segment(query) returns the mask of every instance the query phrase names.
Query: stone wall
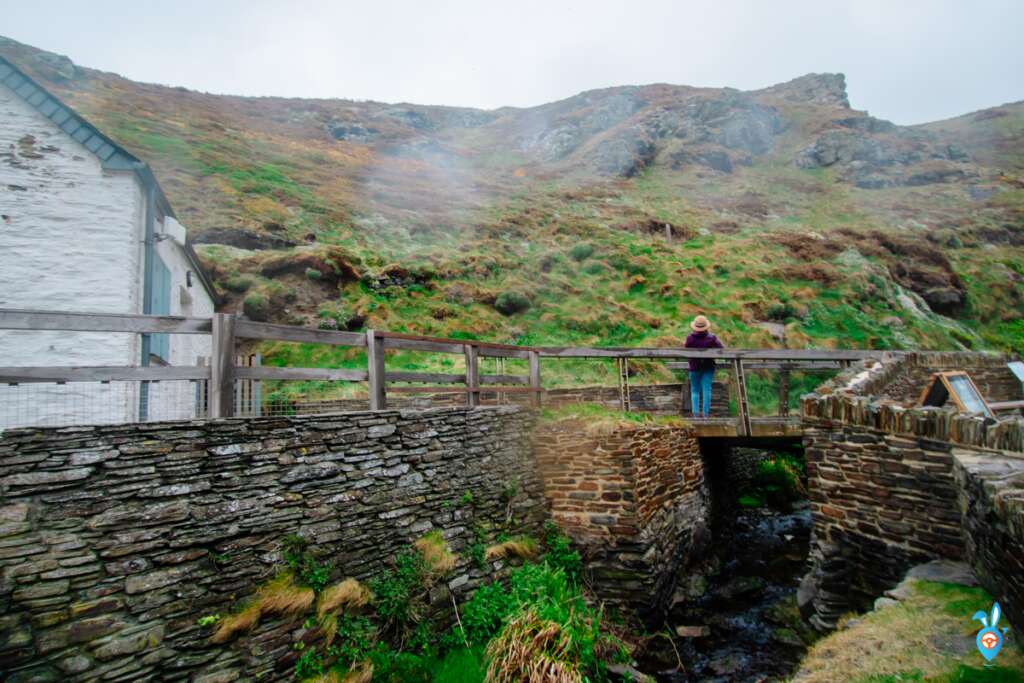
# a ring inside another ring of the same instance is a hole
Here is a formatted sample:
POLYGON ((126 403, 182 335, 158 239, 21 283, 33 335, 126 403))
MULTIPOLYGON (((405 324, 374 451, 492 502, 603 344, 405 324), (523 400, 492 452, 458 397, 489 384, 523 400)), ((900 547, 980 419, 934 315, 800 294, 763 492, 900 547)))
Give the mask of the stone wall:
POLYGON ((966 557, 981 582, 999 601, 1009 621, 1018 629, 1024 627, 1024 458, 1007 455, 957 449, 953 451, 955 475, 959 490, 959 507, 962 515, 966 557))
POLYGON ((813 520, 812 569, 803 582, 801 600, 816 626, 831 629, 840 615, 852 609, 866 609, 879 594, 899 581, 908 568, 934 558, 959 559, 963 554, 951 444, 926 438, 908 438, 852 426, 804 419, 804 447, 813 520))
MULTIPOLYGON (((281 566, 280 540, 290 533, 308 538, 315 552, 336 565, 336 576, 368 577, 380 571, 392 555, 430 529, 442 529, 456 553, 465 548, 475 524, 501 527, 511 513, 517 527, 536 533, 545 516, 541 487, 529 448, 532 414, 514 407, 475 410, 455 409, 92 427, 10 430, 0 440, 0 665, 7 681, 161 680, 228 681, 241 677, 275 680, 290 679, 301 624, 272 620, 225 646, 212 646, 198 617, 227 612, 281 566), (471 505, 458 502, 466 491, 473 492, 471 505), (518 493, 507 503, 507 492, 514 482, 518 493)), ((458 595, 472 589, 484 576, 464 555, 448 587, 458 595)))
POLYGON ((962 370, 968 372, 982 395, 991 402, 1017 400, 1023 397, 1021 383, 1006 365, 1012 358, 1000 355, 987 355, 975 353, 922 353, 907 355, 903 360, 898 374, 890 380, 879 394, 881 398, 896 400, 909 405, 915 404, 934 372, 962 370))
POLYGON ((571 421, 541 423, 535 434, 535 450, 553 520, 586 551, 588 569, 598 595, 611 602, 637 607, 643 616, 653 617, 666 605, 682 566, 700 553, 708 538, 709 497, 698 441, 685 429, 670 427, 621 427, 604 434, 588 433, 586 423, 571 421))
MULTIPOLYGON (((980 416, 961 414, 954 407, 932 408, 912 407, 933 371, 963 369, 969 372, 985 396, 996 401, 1020 398, 1020 385, 1005 366, 1011 357, 964 353, 922 353, 893 356, 848 370, 802 400, 801 409, 809 488, 813 511, 812 568, 803 581, 798 600, 819 628, 831 628, 840 614, 853 608, 863 609, 914 564, 932 559, 968 557, 980 572, 995 578, 982 582, 998 596, 1002 577, 1020 569, 1002 553, 1020 553, 1023 534, 1006 530, 1024 527, 1019 520, 1020 511, 992 492, 994 483, 986 477, 994 463, 1024 452, 1024 419, 1012 416, 994 423, 980 416), (960 463, 969 453, 974 470, 960 463), (985 524, 1008 519, 989 529, 985 524)), ((1020 582, 1006 581, 1007 591, 1019 591, 1020 582)))

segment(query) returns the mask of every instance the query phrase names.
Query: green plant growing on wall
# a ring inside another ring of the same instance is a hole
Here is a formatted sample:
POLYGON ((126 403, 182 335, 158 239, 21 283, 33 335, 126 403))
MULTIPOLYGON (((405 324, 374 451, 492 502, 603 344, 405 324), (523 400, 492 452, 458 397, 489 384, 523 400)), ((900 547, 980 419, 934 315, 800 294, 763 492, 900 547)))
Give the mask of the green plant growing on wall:
POLYGON ((213 625, 220 621, 222 615, 216 614, 202 616, 196 622, 198 626, 204 627, 213 625))
POLYGON ((324 661, 317 649, 309 649, 304 651, 296 662, 294 674, 296 679, 300 681, 317 676, 323 675, 324 671, 324 661))
POLYGON ((549 520, 544 525, 544 540, 545 552, 542 558, 544 562, 563 571, 569 580, 577 582, 582 578, 582 559, 580 555, 572 546, 571 540, 563 534, 554 523, 549 520))
POLYGON ((319 562, 308 550, 308 541, 299 535, 288 535, 282 541, 284 559, 286 563, 301 583, 312 588, 317 593, 323 590, 329 580, 332 569, 331 564, 319 562))
POLYGON ((405 551, 396 557, 393 567, 370 581, 370 588, 376 597, 377 615, 386 627, 400 631, 405 629, 410 621, 417 621, 422 615, 422 601, 417 594, 422 591, 427 573, 426 563, 420 555, 412 551, 405 551))

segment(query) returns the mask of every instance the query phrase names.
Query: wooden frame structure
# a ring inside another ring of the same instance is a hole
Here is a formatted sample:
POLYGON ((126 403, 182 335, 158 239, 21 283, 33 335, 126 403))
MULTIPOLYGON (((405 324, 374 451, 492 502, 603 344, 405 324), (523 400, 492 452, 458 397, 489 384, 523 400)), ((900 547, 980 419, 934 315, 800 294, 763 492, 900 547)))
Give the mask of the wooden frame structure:
POLYGON ((961 412, 970 413, 980 412, 987 417, 994 419, 995 415, 992 407, 984 397, 967 371, 945 371, 933 373, 927 385, 923 388, 918 400, 918 406, 943 406, 950 398, 961 412), (979 403, 984 410, 972 410, 964 400, 970 397, 963 397, 956 385, 958 380, 965 381, 975 395, 973 399, 979 403))
POLYGON ((839 368, 856 360, 878 356, 881 351, 857 351, 762 349, 736 349, 533 347, 371 330, 362 333, 311 329, 243 320, 232 314, 217 313, 210 318, 100 314, 0 309, 0 330, 46 330, 127 333, 208 334, 212 339, 210 365, 125 367, 0 367, 0 383, 57 382, 140 380, 145 381, 178 380, 208 381, 208 416, 216 419, 234 415, 235 380, 317 380, 367 382, 369 409, 386 409, 388 393, 465 393, 468 407, 479 406, 482 391, 506 394, 529 393, 534 407, 542 405, 541 359, 612 359, 618 364, 623 408, 629 408, 629 358, 679 361, 691 358, 710 358, 731 364, 737 380, 740 416, 738 433, 749 436, 751 428, 744 378, 744 369, 774 369, 778 370, 839 368), (366 348, 367 369, 350 369, 244 366, 236 363, 236 343, 240 339, 294 342, 366 348), (390 349, 462 355, 465 360, 465 373, 387 372, 385 355, 390 349), (527 375, 504 374, 504 359, 527 360, 527 375), (481 358, 501 359, 495 375, 480 373, 481 358), (387 386, 396 383, 416 386, 387 386))

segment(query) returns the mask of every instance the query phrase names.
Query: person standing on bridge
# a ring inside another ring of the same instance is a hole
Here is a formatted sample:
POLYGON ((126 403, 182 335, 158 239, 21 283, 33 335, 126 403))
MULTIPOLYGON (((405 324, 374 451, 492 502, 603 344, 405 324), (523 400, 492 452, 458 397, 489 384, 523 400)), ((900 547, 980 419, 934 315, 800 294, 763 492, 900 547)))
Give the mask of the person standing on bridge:
MULTIPOLYGON (((710 416, 710 410, 713 378, 715 370, 715 360, 711 358, 692 358, 688 360, 691 395, 691 402, 693 417, 697 418, 710 416)), ((722 344, 716 336, 710 332, 711 325, 708 319, 702 315, 697 315, 691 323, 692 332, 685 341, 685 348, 704 349, 723 348, 722 344)))

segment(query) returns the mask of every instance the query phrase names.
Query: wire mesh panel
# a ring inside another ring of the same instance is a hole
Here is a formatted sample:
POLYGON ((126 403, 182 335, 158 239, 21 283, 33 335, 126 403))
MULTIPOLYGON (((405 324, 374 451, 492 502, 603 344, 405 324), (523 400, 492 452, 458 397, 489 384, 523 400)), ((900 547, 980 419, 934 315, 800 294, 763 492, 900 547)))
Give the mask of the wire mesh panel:
POLYGON ((129 423, 189 419, 205 417, 207 413, 205 393, 202 389, 203 381, 182 380, 178 381, 143 381, 69 382, 64 384, 32 383, 0 386, 0 429, 37 426, 61 426, 129 423))

